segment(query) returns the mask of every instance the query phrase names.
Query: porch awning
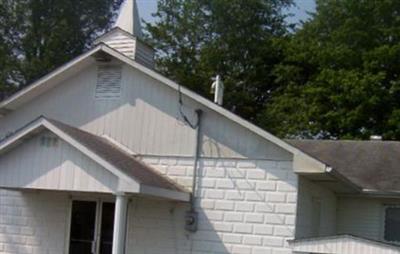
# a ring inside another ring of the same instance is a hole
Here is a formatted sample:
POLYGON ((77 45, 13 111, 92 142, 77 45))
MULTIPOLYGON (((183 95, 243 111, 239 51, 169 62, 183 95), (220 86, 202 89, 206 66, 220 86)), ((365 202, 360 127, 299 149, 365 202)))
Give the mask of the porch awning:
POLYGON ((106 139, 82 130, 54 120, 43 117, 39 118, 21 128, 0 142, 0 187, 19 188, 46 189, 63 190, 84 191, 113 192, 135 193, 183 201, 188 201, 190 196, 189 192, 175 182, 132 155, 114 145, 106 139), (44 132, 48 132, 60 139, 62 144, 72 148, 55 152, 58 147, 29 146, 28 141, 44 132), (87 188, 81 183, 78 188, 73 186, 75 182, 82 183, 89 182, 90 178, 106 188, 96 189, 93 184, 87 188), (59 169, 66 162, 74 165, 66 170, 59 169), (86 171, 79 174, 70 174, 71 168, 86 171), (63 183, 75 177, 71 184, 57 185, 53 183, 63 183), (72 149, 77 152, 71 154, 64 152, 72 149), (42 150, 42 157, 38 156, 38 150, 42 150), (25 145, 27 147, 19 149, 14 149, 25 145), (15 153, 10 160, 10 153, 15 153), (36 166, 37 170, 30 170, 36 166), (43 171, 42 166, 48 168, 43 171), (97 166, 87 165, 93 163, 97 166), (42 178, 39 182, 35 180, 42 178))
POLYGON ((301 253, 332 254, 400 254, 400 246, 388 243, 367 239, 350 235, 338 235, 334 236, 320 237, 312 238, 298 239, 289 241, 289 243, 295 253, 301 253))

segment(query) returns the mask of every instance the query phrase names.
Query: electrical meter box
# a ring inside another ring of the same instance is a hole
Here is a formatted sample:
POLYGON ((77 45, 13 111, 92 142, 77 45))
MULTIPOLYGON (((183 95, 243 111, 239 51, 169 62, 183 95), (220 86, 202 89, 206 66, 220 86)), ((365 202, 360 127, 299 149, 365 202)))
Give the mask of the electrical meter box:
POLYGON ((187 211, 185 217, 185 229, 190 232, 195 232, 197 231, 198 221, 198 213, 195 211, 187 211))

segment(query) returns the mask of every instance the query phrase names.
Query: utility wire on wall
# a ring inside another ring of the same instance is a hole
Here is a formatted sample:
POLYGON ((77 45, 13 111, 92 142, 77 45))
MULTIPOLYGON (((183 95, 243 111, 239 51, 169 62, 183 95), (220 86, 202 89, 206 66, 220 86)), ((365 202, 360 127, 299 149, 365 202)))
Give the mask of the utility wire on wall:
POLYGON ((179 106, 179 113, 184 122, 188 125, 193 129, 196 129, 199 125, 199 120, 198 118, 196 123, 192 123, 189 119, 185 114, 183 111, 183 106, 184 108, 182 94, 181 89, 181 85, 178 85, 178 90, 179 100, 178 98, 179 106))

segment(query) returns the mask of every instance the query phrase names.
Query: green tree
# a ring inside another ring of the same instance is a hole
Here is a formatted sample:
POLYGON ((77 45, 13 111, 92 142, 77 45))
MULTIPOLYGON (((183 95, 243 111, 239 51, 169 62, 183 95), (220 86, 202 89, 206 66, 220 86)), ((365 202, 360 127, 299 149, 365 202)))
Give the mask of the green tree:
POLYGON ((263 112, 259 117, 262 126, 281 136, 296 136, 312 138, 345 138, 366 139, 373 134, 380 134, 386 139, 400 139, 400 1, 396 0, 373 1, 369 0, 317 0, 317 9, 311 20, 303 24, 303 26, 289 41, 285 42, 285 59, 275 69, 277 89, 263 112))
POLYGON ((254 120, 275 88, 274 81, 275 77, 272 72, 273 66, 280 62, 281 52, 275 43, 276 39, 287 35, 288 26, 285 22, 284 10, 292 4, 292 0, 159 0, 158 5, 158 10, 155 14, 156 23, 146 23, 150 43, 158 50, 158 55, 157 67, 161 72, 185 86, 205 96, 210 96, 211 78, 218 74, 222 75, 225 87, 225 93, 224 106, 250 120, 254 120))
POLYGON ((121 4, 122 0, 87 0, 83 1, 73 0, 0 0, 0 92, 7 92, 19 89, 83 52, 89 46, 93 39, 110 26, 110 22, 121 4))

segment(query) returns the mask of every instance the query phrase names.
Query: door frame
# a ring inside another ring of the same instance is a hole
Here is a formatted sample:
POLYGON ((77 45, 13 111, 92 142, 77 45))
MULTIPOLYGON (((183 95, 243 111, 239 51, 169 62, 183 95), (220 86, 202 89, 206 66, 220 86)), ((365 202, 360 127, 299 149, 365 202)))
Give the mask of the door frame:
POLYGON ((102 204, 106 202, 107 203, 115 203, 115 197, 111 196, 92 196, 84 195, 80 196, 79 194, 75 196, 70 196, 67 217, 66 229, 65 238, 65 247, 64 254, 69 254, 70 242, 70 236, 72 217, 72 207, 74 201, 89 201, 96 202, 96 212, 95 225, 95 229, 94 233, 96 241, 96 254, 99 254, 100 246, 100 239, 102 211, 102 204))

